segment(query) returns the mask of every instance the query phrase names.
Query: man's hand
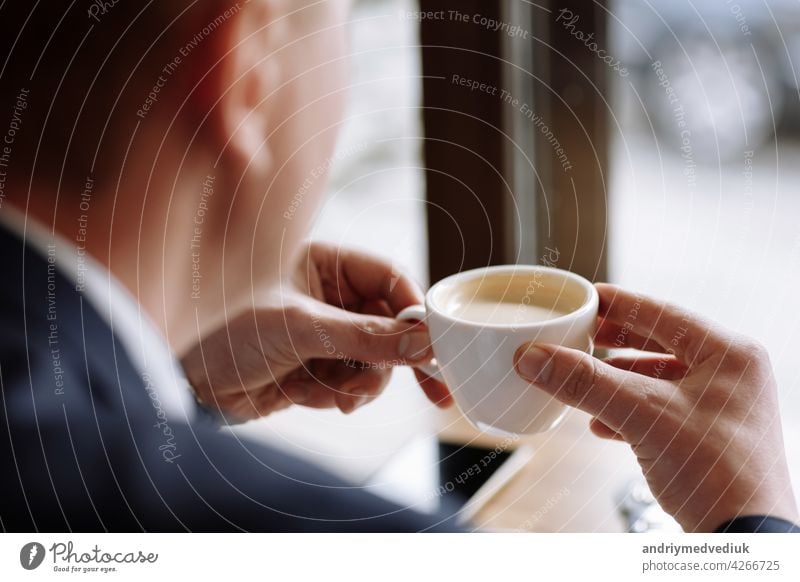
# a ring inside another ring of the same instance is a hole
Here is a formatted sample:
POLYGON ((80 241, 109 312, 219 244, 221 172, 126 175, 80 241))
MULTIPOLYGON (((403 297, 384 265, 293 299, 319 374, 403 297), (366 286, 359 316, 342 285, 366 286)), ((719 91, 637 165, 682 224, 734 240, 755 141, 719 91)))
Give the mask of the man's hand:
POLYGON ((517 354, 516 367, 520 375, 560 400, 593 415, 592 430, 601 437, 619 439, 630 444, 659 503, 688 531, 712 531, 728 520, 740 515, 771 515, 797 522, 798 516, 785 457, 774 377, 766 350, 751 339, 736 335, 676 306, 639 296, 609 285, 599 285, 600 311, 597 346, 631 348, 641 351, 600 361, 578 351, 550 345, 523 346, 517 354))
MULTIPOLYGON (((345 413, 350 413, 379 395, 388 381, 393 367, 427 361, 431 356, 430 340, 424 325, 394 320, 394 315, 406 307, 423 302, 422 292, 407 277, 395 271, 389 263, 361 252, 345 250, 327 244, 311 243, 289 283, 266 294, 257 308, 239 315, 196 345, 181 361, 200 402, 236 420, 254 419, 295 404, 318 408, 337 407, 345 413)), ((418 380, 430 400, 443 408, 453 401, 446 386, 416 371, 418 380)))

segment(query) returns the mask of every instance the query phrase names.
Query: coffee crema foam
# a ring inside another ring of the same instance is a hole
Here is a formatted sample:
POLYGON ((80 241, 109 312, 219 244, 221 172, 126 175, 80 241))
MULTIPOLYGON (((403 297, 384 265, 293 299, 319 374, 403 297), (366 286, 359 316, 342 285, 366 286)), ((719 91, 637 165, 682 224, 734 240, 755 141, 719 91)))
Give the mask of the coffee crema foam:
POLYGON ((500 302, 482 299, 477 300, 461 305, 453 310, 452 315, 460 319, 477 323, 508 324, 522 324, 548 321, 567 314, 554 308, 530 304, 508 302, 504 301, 500 302))
POLYGON ((533 273, 489 275, 455 283, 439 290, 434 302, 447 314, 458 319, 475 323, 506 325, 521 325, 545 322, 561 317, 579 309, 587 299, 585 291, 546 271, 533 273))

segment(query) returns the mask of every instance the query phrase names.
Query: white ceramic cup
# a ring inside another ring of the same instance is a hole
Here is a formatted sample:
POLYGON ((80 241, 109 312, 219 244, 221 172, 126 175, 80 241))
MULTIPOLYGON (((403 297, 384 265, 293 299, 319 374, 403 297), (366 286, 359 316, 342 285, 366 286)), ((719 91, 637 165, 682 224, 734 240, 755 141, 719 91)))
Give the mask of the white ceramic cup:
POLYGON ((556 426, 564 416, 567 407, 519 377, 514 368, 514 357, 519 347, 528 342, 556 344, 592 353, 599 301, 597 291, 589 281, 571 272, 543 266, 510 265, 475 269, 448 277, 433 285, 426 295, 425 305, 411 306, 397 315, 398 319, 423 321, 429 330, 435 360, 417 367, 447 385, 464 416, 480 430, 498 434, 530 434, 546 431, 556 426), (508 307, 512 304, 519 305, 520 320, 487 323, 465 319, 464 310, 473 302, 495 301, 508 307), (526 321, 525 305, 534 305, 554 310, 551 320, 526 321))

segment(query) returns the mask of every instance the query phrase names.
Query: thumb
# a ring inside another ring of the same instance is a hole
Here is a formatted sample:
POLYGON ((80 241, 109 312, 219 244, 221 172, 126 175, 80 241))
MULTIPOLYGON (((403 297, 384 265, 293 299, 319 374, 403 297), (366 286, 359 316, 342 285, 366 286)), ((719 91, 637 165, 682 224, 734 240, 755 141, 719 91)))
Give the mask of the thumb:
POLYGON ((309 357, 347 359, 371 363, 383 363, 392 366, 409 364, 428 360, 432 357, 431 342, 427 331, 423 325, 386 317, 359 314, 324 304, 318 313, 312 315, 312 329, 307 344, 309 357))
POLYGON ((640 423, 644 426, 655 418, 652 414, 654 397, 663 391, 660 381, 613 367, 581 351, 553 345, 539 344, 527 344, 519 348, 515 357, 515 368, 520 376, 538 388, 550 394, 565 404, 587 412, 615 431, 620 432, 625 429, 629 432, 634 424, 640 423))

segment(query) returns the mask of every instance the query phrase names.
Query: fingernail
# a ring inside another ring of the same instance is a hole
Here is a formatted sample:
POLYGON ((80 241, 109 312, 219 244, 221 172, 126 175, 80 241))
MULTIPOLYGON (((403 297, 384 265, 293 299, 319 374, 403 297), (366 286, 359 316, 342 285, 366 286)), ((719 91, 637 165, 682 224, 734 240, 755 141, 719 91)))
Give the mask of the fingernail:
POLYGON ((538 347, 530 345, 525 348, 521 348, 516 362, 516 367, 519 374, 528 381, 535 384, 547 384, 552 374, 552 361, 550 353, 538 347))
POLYGON ((451 396, 448 395, 437 400, 434 404, 439 408, 444 410, 448 409, 452 406, 454 402, 451 396))
POLYGON ((429 335, 424 332, 411 332, 403 335, 400 340, 399 347, 400 357, 408 361, 418 361, 428 359, 432 356, 429 335))
POLYGON ((296 404, 301 404, 306 402, 310 396, 310 391, 307 387, 299 385, 292 385, 284 387, 284 392, 288 400, 296 404))
POLYGON ((351 412, 356 410, 366 404, 370 400, 370 396, 367 390, 363 389, 356 389, 351 392, 351 394, 353 397, 353 407, 351 412))

